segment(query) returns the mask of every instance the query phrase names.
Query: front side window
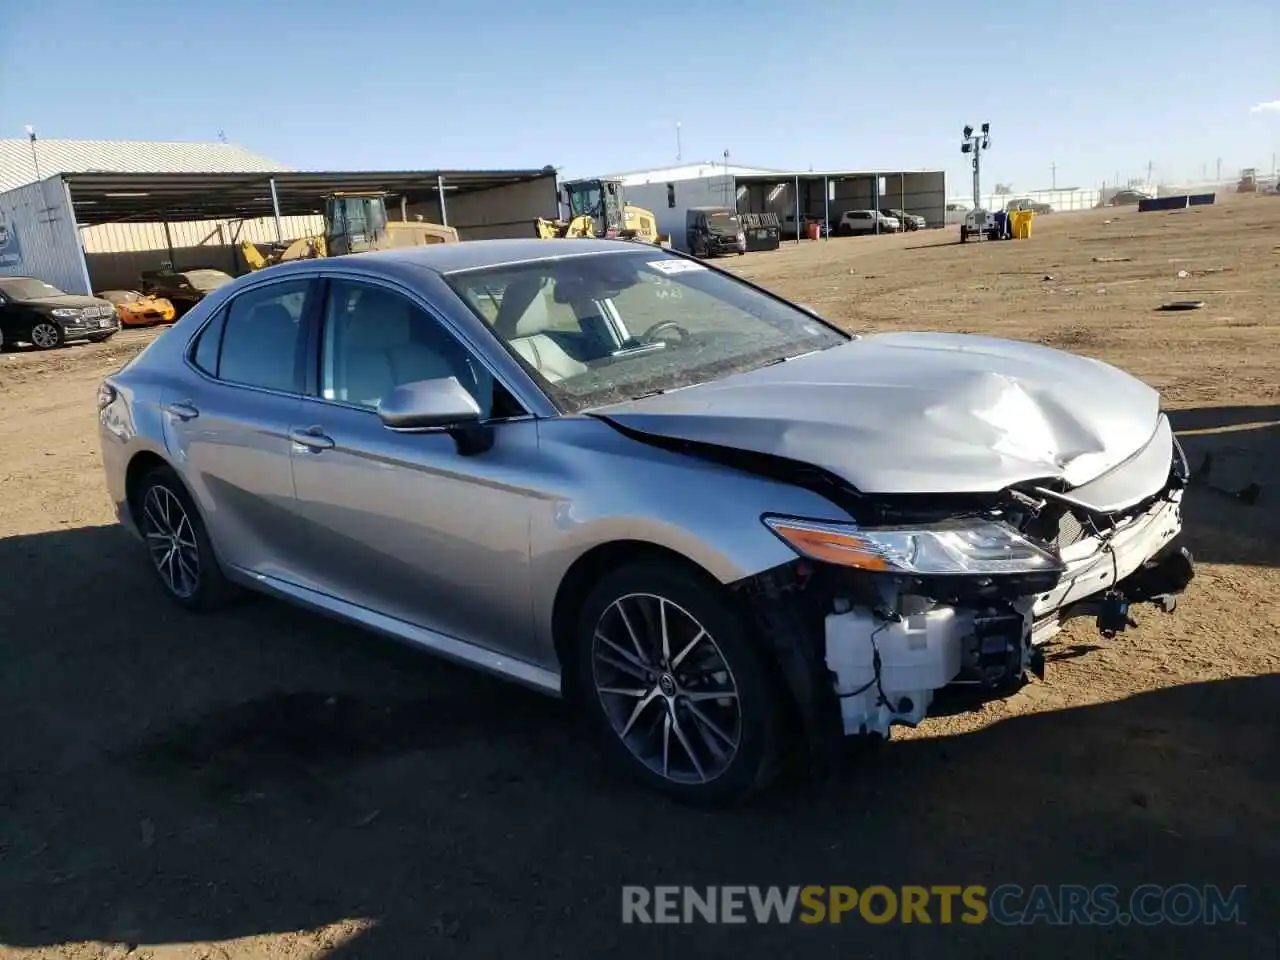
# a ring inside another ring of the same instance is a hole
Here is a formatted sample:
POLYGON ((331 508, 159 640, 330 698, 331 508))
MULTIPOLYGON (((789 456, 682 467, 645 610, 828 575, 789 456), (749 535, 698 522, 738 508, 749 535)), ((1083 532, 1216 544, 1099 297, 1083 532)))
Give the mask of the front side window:
POLYGON ((672 257, 660 250, 637 249, 461 272, 446 276, 448 283, 568 413, 703 382, 846 342, 849 337, 803 311, 693 260, 672 257))
POLYGON ((221 379, 240 384, 294 393, 302 393, 306 306, 314 288, 309 280, 292 280, 252 289, 235 297, 230 303, 224 326, 216 375, 221 379))
POLYGON ((493 415, 495 386, 491 376, 461 343, 432 316, 400 294, 385 288, 360 282, 337 280, 330 282, 326 299, 321 364, 321 394, 322 398, 374 409, 395 387, 421 381, 454 377, 472 394, 486 419, 493 415))

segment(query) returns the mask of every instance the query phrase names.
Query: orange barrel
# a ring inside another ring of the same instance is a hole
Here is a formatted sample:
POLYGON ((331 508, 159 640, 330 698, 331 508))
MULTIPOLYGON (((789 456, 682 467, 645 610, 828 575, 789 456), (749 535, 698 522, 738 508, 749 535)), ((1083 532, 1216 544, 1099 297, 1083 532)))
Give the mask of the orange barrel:
POLYGON ((807 223, 807 235, 809 240, 820 240, 821 232, 820 224, 813 222, 807 223))

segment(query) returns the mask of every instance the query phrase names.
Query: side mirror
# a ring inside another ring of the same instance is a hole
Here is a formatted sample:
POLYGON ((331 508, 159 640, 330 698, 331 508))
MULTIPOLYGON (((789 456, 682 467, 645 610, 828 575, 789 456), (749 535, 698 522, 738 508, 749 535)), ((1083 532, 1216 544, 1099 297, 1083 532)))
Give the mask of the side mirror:
POLYGON ((398 432, 415 433, 445 432, 452 436, 460 454, 471 455, 485 452, 491 448, 493 441, 492 430, 480 422, 481 412, 475 400, 456 378, 451 377, 419 381, 398 386, 383 398, 378 409, 379 417, 385 426, 398 432))
POLYGON ((415 432, 442 431, 480 422, 480 410, 473 397, 461 385, 455 376, 414 382, 397 386, 381 400, 378 411, 381 422, 390 429, 415 432))

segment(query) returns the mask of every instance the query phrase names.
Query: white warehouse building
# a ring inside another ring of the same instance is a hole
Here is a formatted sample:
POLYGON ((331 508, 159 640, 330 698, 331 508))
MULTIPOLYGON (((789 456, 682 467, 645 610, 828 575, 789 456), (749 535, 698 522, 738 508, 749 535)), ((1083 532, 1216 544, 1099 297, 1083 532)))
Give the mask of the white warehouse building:
POLYGON ((708 161, 658 168, 609 174, 603 178, 621 180, 627 202, 654 212, 659 232, 670 235, 676 248, 684 249, 687 211, 693 208, 715 206, 734 209, 739 213, 776 213, 784 237, 796 238, 795 224, 812 218, 834 223, 846 210, 896 208, 922 216, 930 228, 945 226, 947 196, 945 171, 791 171, 708 161))

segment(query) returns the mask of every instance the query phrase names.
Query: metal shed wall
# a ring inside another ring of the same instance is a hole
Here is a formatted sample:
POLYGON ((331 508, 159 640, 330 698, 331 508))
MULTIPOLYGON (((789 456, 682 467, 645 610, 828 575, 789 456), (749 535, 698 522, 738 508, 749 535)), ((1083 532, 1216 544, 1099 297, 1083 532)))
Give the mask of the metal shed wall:
POLYGON ((909 172, 886 175, 886 196, 882 205, 902 209, 925 218, 929 227, 943 227, 946 223, 946 185, 945 171, 929 172, 909 172))
MULTIPOLYGON (((459 194, 449 190, 447 179, 445 183, 445 217, 449 225, 457 229, 461 240, 524 238, 535 236, 534 221, 539 218, 553 218, 558 216, 557 183, 554 173, 533 180, 459 194)), ((420 214, 427 221, 441 223, 442 219, 438 201, 410 205, 406 208, 410 218, 420 214)), ((393 220, 400 217, 397 203, 389 203, 388 214, 393 220)))
POLYGON ((0 276, 33 276, 70 293, 89 293, 88 275, 65 184, 56 176, 0 194, 0 276))
MULTIPOLYGON (((175 270, 210 266, 236 275, 245 271, 238 244, 246 240, 260 244, 273 244, 277 238, 274 218, 266 217, 246 220, 214 220, 165 223, 115 223, 82 228, 81 235, 89 274, 94 290, 136 288, 141 271, 159 269, 165 261, 172 261, 175 270)), ((281 217, 283 242, 323 233, 324 223, 322 216, 281 217)))

